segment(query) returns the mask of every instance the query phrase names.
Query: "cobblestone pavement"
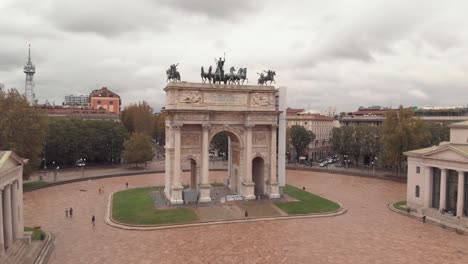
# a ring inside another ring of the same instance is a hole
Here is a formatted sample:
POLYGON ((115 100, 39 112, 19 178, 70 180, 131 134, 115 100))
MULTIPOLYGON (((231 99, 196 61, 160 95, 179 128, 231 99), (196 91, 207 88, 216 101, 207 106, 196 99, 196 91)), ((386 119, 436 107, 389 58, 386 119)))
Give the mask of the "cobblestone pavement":
POLYGON ((349 210, 345 215, 329 218, 288 220, 206 226, 154 231, 129 231, 113 228, 103 223, 108 192, 123 189, 125 182, 129 181, 130 187, 157 185, 163 185, 163 174, 146 175, 104 179, 70 184, 43 189, 25 194, 25 225, 39 226, 56 234, 56 246, 49 263, 230 263, 445 263, 468 263, 468 237, 394 213, 387 208, 388 203, 404 199, 406 185, 401 183, 365 178, 311 172, 287 171, 287 182, 341 203, 349 210), (64 209, 71 206, 75 209, 73 219, 65 218, 64 209), (96 214, 97 224, 92 228, 90 219, 92 214, 96 214), (98 195, 99 186, 103 186, 107 195, 98 195))

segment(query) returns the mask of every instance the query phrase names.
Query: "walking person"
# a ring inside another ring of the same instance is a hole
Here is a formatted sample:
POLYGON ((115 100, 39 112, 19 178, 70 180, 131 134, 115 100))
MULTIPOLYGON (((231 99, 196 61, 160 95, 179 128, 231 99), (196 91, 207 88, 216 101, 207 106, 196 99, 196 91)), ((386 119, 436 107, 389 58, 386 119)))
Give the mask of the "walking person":
POLYGON ((93 228, 95 225, 95 217, 93 214, 91 219, 92 223, 93 228))
POLYGON ((422 219, 423 224, 427 223, 426 222, 426 216, 424 215, 423 214, 422 219))
POLYGON ((101 190, 101 194, 104 194, 104 187, 102 185, 101 190))
POLYGON ((67 207, 65 210, 65 215, 68 219, 69 210, 67 207))
POLYGON ((70 207, 69 211, 70 219, 73 215, 73 211, 72 207, 70 207))
POLYGON ((128 182, 126 182, 126 187, 128 190, 128 182))

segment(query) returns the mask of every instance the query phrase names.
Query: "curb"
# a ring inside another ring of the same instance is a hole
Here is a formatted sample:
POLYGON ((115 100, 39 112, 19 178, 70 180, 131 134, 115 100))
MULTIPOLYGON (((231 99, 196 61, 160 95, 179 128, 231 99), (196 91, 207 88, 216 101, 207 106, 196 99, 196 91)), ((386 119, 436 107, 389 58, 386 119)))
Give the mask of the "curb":
MULTIPOLYGON (((51 182, 43 185, 32 187, 27 189, 23 189, 23 193, 25 192, 29 192, 45 188, 56 186, 83 181, 101 179, 118 177, 133 176, 137 176, 149 174, 159 173, 163 173, 166 171, 164 170, 151 170, 149 171, 133 172, 129 172, 116 174, 112 174, 96 176, 92 176, 67 180, 55 182, 51 182)), ((210 171, 227 171, 227 169, 210 169, 210 171)))
POLYGON ((148 231, 181 228, 204 226, 224 224, 255 222, 265 221, 284 220, 304 219, 313 218, 319 218, 332 217, 342 215, 346 213, 348 209, 344 209, 339 202, 340 208, 334 211, 326 213, 309 214, 286 216, 270 217, 247 219, 225 220, 213 221, 190 223, 158 225, 133 225, 120 223, 114 220, 111 215, 112 205, 113 192, 109 196, 109 200, 106 209, 106 214, 105 223, 110 226, 121 229, 125 230, 140 231, 148 231))
POLYGON ((288 166, 287 164, 286 169, 288 170, 309 171, 310 171, 333 174, 338 175, 342 175, 360 177, 375 179, 392 181, 397 182, 406 183, 408 179, 404 178, 397 178, 385 176, 375 176, 364 174, 362 174, 358 172, 346 171, 327 169, 322 169, 310 167, 304 167, 288 166))
MULTIPOLYGON (((440 221, 438 221, 432 218, 433 217, 426 216, 426 222, 433 225, 455 232, 458 234, 468 236, 468 231, 467 229, 462 227, 460 228, 446 225, 440 221)), ((388 203, 387 207, 392 211, 399 214, 422 221, 422 217, 420 217, 416 215, 402 211, 394 207, 394 204, 398 202, 388 203)))
POLYGON ((55 246, 54 243, 55 237, 52 233, 48 232, 45 232, 46 236, 46 239, 36 259, 33 263, 34 264, 44 264, 48 263, 49 258, 55 246))

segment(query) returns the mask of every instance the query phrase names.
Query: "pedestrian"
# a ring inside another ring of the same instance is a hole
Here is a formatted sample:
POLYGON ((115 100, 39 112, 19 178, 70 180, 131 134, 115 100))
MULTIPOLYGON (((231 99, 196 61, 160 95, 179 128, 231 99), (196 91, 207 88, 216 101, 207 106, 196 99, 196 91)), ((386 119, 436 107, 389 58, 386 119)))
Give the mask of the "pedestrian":
POLYGON ((101 194, 101 188, 99 188, 98 191, 99 194, 101 194))
POLYGON ((93 228, 95 225, 95 217, 96 216, 92 215, 92 219, 91 217, 93 228))
POLYGON ((128 190, 128 182, 126 182, 126 187, 128 190))
POLYGON ((73 210, 71 206, 69 210, 70 217, 74 216, 73 215, 73 210))
POLYGON ((67 207, 65 210, 65 216, 68 218, 69 209, 67 207))
POLYGON ((248 217, 248 211, 246 209, 245 214, 245 219, 249 218, 248 217))
POLYGON ((427 223, 426 222, 426 216, 424 215, 423 214, 422 219, 423 224, 427 223))
POLYGON ((101 193, 104 194, 104 187, 102 185, 101 189, 101 193))
POLYGON ((305 192, 306 189, 303 185, 303 189, 305 192))

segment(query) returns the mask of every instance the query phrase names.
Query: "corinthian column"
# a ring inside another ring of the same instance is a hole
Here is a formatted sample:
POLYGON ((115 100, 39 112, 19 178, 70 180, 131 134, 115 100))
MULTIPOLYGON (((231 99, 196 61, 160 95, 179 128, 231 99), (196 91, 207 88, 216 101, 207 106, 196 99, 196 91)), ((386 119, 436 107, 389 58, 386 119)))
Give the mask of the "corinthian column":
POLYGON ((209 130, 210 126, 207 124, 203 124, 202 127, 202 171, 200 189, 199 187, 200 193, 199 202, 209 202, 211 201, 210 192, 211 186, 209 183, 209 148, 208 150, 209 144, 209 130))
POLYGON ((245 173, 244 180, 242 183, 243 187, 242 190, 242 194, 246 200, 251 200, 255 199, 254 190, 254 188, 255 184, 253 183, 252 174, 252 130, 254 126, 254 125, 250 124, 246 124, 248 125, 245 125, 246 129, 246 133, 245 156, 245 173))
POLYGON ((171 186, 171 196, 170 200, 171 204, 182 204, 183 202, 182 195, 183 187, 181 184, 181 129, 182 125, 174 125, 173 127, 174 139, 173 143, 174 149, 174 153, 172 173, 171 186))
POLYGON ((279 190, 277 178, 277 144, 276 146, 277 140, 277 131, 276 131, 278 126, 275 124, 271 126, 271 140, 270 144, 271 148, 270 155, 270 177, 267 183, 267 193, 270 199, 271 198, 278 198, 280 197, 279 192, 279 190))

